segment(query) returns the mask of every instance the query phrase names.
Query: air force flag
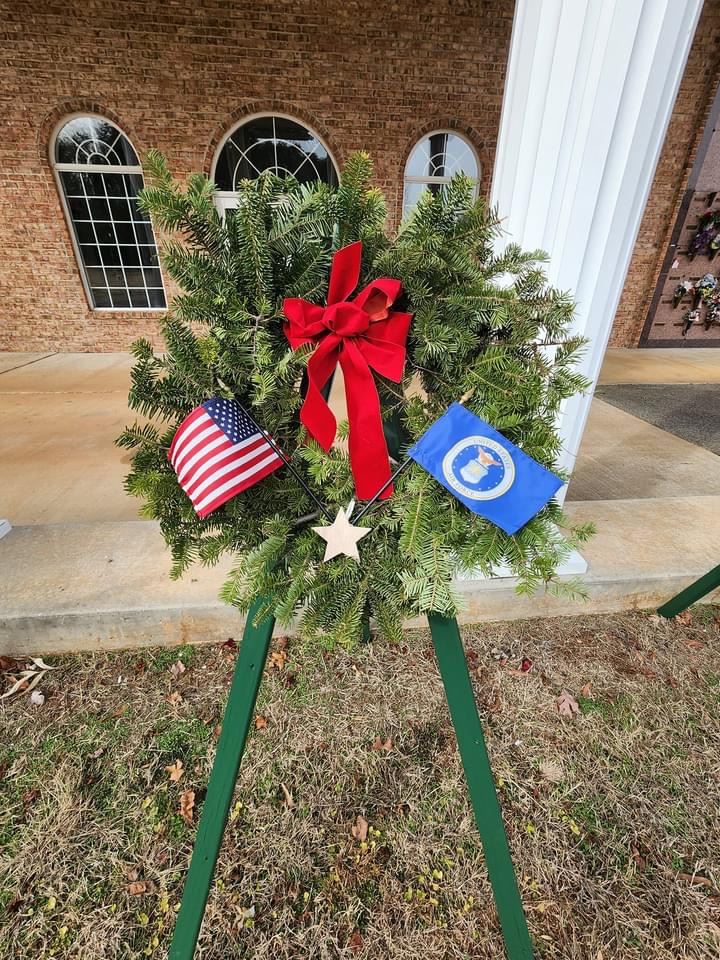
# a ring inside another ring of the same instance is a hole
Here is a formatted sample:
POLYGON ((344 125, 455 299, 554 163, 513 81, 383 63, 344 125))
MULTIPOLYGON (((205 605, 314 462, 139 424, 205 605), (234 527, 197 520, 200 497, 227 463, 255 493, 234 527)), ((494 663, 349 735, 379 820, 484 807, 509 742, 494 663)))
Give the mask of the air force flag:
POLYGON ((489 425, 457 403, 453 403, 447 412, 428 429, 408 452, 408 456, 417 462, 472 511, 488 519, 509 534, 515 533, 542 509, 565 482, 528 456, 489 425))

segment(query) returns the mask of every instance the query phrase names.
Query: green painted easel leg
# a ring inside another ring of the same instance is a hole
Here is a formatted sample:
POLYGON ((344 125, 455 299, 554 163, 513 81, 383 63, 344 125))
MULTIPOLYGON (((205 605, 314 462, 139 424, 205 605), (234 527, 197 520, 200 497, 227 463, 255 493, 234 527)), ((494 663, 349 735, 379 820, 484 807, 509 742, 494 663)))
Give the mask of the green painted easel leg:
POLYGON ((662 606, 658 608, 657 613, 666 618, 672 618, 716 588, 720 586, 720 565, 718 565, 686 588, 662 606))
POLYGON ((263 602, 260 598, 249 611, 223 721, 214 765, 212 769, 181 904, 167 960, 192 960, 202 922, 216 864, 228 817, 240 764, 242 758, 274 625, 274 618, 269 617, 255 627, 253 621, 263 602))
POLYGON ((488 872, 509 960, 533 960, 533 951, 521 901, 480 721, 475 702, 457 621, 432 614, 428 618, 440 671, 464 769, 476 821, 483 847, 488 872))

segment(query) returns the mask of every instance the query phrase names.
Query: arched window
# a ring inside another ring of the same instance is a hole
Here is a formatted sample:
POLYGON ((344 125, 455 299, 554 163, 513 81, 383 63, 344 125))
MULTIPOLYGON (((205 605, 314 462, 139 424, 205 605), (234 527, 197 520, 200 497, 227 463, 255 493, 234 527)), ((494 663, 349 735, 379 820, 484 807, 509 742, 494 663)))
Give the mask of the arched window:
POLYGON ((71 118, 57 130, 51 145, 53 165, 73 237, 76 254, 90 304, 95 309, 165 309, 166 301, 153 228, 149 218, 137 207, 137 194, 143 187, 142 169, 135 151, 127 137, 112 123, 101 117, 85 115, 71 118))
POLYGON ((222 142, 216 156, 212 177, 218 189, 217 199, 222 210, 233 207, 237 204, 237 185, 242 180, 255 178, 268 169, 279 176, 292 176, 301 182, 321 181, 333 185, 337 183, 336 167, 328 149, 315 133, 291 118, 277 115, 251 117, 233 129, 222 142))
POLYGON ((475 182, 477 192, 481 175, 481 168, 474 150, 468 141, 456 132, 448 131, 437 131, 425 137, 414 146, 407 160, 404 177, 403 216, 410 212, 417 203, 423 191, 428 189, 435 193, 455 175, 461 173, 465 175, 475 182))

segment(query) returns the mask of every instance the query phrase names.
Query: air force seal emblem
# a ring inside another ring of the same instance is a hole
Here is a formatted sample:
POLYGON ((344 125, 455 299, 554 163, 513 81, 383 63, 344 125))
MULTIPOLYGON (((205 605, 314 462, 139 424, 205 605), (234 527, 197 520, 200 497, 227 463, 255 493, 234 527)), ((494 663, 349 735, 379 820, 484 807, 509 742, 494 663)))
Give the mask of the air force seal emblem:
POLYGON ((447 484, 455 491, 470 499, 478 501, 491 500, 504 495, 511 487, 515 478, 515 466, 509 453, 502 445, 493 439, 483 436, 470 436, 455 443, 442 460, 442 471, 447 484))

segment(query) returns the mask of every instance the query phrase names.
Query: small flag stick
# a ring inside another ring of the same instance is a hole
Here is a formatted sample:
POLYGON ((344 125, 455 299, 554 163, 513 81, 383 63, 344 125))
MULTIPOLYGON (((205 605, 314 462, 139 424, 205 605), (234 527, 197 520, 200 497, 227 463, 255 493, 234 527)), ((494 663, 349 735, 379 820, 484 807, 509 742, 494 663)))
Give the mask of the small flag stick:
MULTIPOLYGON (((382 494, 409 465, 413 460, 408 456, 400 465, 391 476, 381 487, 377 492, 365 505, 356 517, 356 521, 362 518, 375 503, 382 494)), ((458 402, 461 406, 474 394, 474 387, 463 395, 458 402)))
POLYGON ((302 476, 294 467, 289 459, 267 431, 257 422, 249 411, 237 400, 236 401, 243 411, 270 445, 305 491, 328 520, 334 519, 327 508, 314 493, 302 476))
POLYGON ((380 488, 372 498, 367 502, 359 513, 355 517, 356 522, 360 520, 377 501, 382 494, 394 481, 412 462, 412 458, 406 458, 395 471, 391 476, 380 488))

